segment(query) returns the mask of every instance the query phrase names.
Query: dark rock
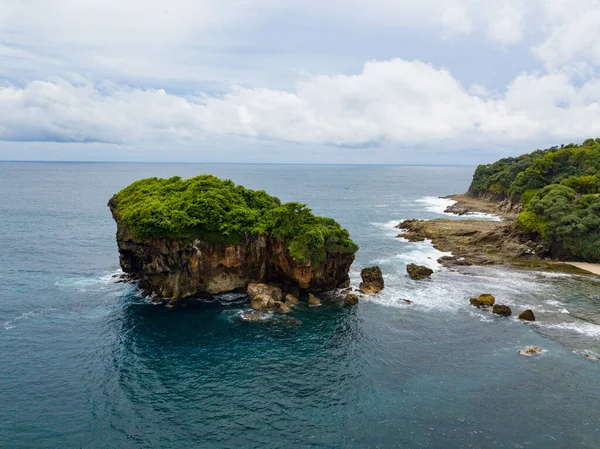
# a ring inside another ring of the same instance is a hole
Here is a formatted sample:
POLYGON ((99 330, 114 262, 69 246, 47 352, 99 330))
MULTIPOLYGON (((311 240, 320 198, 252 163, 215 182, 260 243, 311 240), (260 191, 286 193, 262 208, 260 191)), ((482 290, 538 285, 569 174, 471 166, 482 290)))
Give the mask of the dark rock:
POLYGON ((422 280, 430 276, 434 271, 427 267, 414 264, 409 264, 407 267, 407 271, 412 280, 422 280))
POLYGON ((379 266, 365 268, 361 271, 361 275, 362 281, 360 285, 360 292, 367 294, 374 294, 380 292, 384 287, 384 282, 382 272, 379 266))
POLYGON ((510 307, 505 305, 494 305, 492 311, 495 315, 496 314, 507 317, 512 315, 512 311, 510 307))
POLYGON ((529 309, 526 310, 522 312, 518 315, 518 319, 528 321, 535 321, 535 317, 533 311, 529 309))
POLYGON ((345 296, 344 303, 346 305, 354 305, 358 304, 359 300, 359 296, 351 293, 349 293, 345 296))
POLYGON ((490 294, 483 294, 476 298, 471 298, 470 301, 471 304, 477 307, 489 307, 494 305, 495 303, 495 298, 490 294))
POLYGON ((411 304, 413 304, 413 301, 407 299, 401 298, 400 299, 400 300, 405 302, 406 303, 410 305, 411 304))

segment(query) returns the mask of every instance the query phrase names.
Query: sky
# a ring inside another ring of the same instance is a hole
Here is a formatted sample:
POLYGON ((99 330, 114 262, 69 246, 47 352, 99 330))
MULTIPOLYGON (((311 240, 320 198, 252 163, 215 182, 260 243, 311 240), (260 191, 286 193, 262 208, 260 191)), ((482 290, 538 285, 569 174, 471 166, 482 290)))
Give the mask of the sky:
POLYGON ((172 161, 286 163, 475 164, 600 135, 600 0, 51 0, 0 0, 0 160, 172 161))

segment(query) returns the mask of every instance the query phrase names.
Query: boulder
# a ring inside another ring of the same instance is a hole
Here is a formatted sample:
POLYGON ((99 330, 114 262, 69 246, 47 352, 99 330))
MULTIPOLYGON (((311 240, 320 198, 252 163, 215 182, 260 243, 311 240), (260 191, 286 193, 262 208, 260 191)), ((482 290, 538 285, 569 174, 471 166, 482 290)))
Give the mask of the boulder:
POLYGON ((384 287, 384 282, 382 272, 378 266, 371 267, 365 268, 361 271, 361 275, 362 281, 359 288, 361 292, 367 294, 374 294, 380 292, 384 287))
POLYGON ((518 315, 518 319, 528 321, 535 321, 535 317, 533 311, 529 309, 526 310, 522 312, 518 315))
POLYGON ((274 308, 275 302, 272 297, 266 294, 258 294, 252 299, 251 304, 252 309, 261 312, 265 312, 270 310, 274 308))
POLYGON ((295 305, 299 302, 299 300, 297 296, 290 294, 286 294, 284 300, 285 298, 285 303, 290 306, 295 305))
POLYGON ((412 280, 422 280, 428 277, 433 274, 433 270, 427 267, 414 264, 409 264, 407 267, 407 271, 412 280))
POLYGON ((495 298, 490 294, 483 294, 476 298, 471 298, 470 301, 471 304, 477 307, 489 307, 494 305, 495 303, 495 298))
POLYGON ((359 299, 358 295, 350 293, 349 293, 345 295, 344 304, 347 305, 354 305, 358 304, 359 300, 359 299))
POLYGON ((275 301, 274 304, 274 310, 276 313, 285 314, 290 312, 290 306, 287 304, 283 302, 279 301, 275 301))
POLYGON ((257 321, 261 321, 263 316, 258 313, 246 313, 241 316, 242 320, 247 321, 255 322, 257 321))
POLYGON ((308 302, 309 306, 317 306, 321 305, 321 302, 319 298, 313 294, 311 293, 309 293, 309 298, 308 302))
POLYGON ((512 311, 510 307, 505 305, 494 305, 492 311, 495 314, 507 317, 512 315, 512 311))
POLYGON ((247 293, 252 301, 256 296, 261 295, 266 295, 271 297, 275 301, 282 301, 282 292, 280 288, 266 284, 260 283, 249 283, 247 289, 247 293))

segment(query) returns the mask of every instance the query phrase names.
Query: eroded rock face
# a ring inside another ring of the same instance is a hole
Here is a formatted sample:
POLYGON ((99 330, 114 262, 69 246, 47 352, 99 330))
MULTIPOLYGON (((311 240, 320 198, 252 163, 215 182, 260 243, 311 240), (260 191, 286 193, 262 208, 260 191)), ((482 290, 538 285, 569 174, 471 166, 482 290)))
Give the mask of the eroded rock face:
POLYGON ((526 321, 535 321, 535 317, 533 311, 529 309, 527 309, 519 314, 518 319, 526 321))
POLYGON ((492 311, 495 314, 507 317, 512 315, 512 311, 510 307, 505 305, 494 305, 492 311))
POLYGON ((246 293, 252 301, 256 296, 261 295, 266 295, 270 297, 275 301, 282 301, 282 290, 278 287, 270 285, 259 283, 249 283, 247 289, 246 293))
POLYGON ((380 292, 384 287, 384 282, 382 272, 379 266, 365 268, 361 271, 361 275, 362 281, 359 287, 360 291, 365 294, 374 294, 380 292))
POLYGON ((490 294, 483 294, 476 298, 471 298, 470 301, 471 304, 477 307, 490 307, 494 305, 495 303, 495 298, 490 294))
POLYGON ((414 264, 409 264, 407 267, 407 271, 412 280, 422 280, 432 275, 434 271, 427 267, 414 264))
MULTIPOLYGON (((180 239, 137 239, 126 225, 120 222, 113 212, 117 225, 117 239, 121 268, 133 279, 138 280, 140 289, 158 297, 179 299, 245 290, 250 283, 272 283, 282 286, 287 291, 324 292, 346 285, 349 280, 348 271, 354 259, 354 254, 329 254, 323 264, 313 267, 310 262, 297 260, 291 257, 284 241, 269 236, 249 237, 236 244, 214 243, 199 240, 187 241, 180 239)), ((113 206, 109 204, 114 213, 113 206)))

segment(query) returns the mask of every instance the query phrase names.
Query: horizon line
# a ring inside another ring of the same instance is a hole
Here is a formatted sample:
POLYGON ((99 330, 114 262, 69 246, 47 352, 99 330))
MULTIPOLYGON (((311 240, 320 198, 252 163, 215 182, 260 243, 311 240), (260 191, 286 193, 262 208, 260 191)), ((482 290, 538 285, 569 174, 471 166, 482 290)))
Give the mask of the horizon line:
POLYGON ((480 164, 447 164, 425 163, 406 164, 398 163, 321 163, 315 162, 311 163, 305 162, 211 162, 189 161, 95 161, 73 160, 15 160, 17 159, 3 160, 0 159, 0 163, 57 163, 80 164, 204 164, 215 165, 219 164, 226 165, 278 165, 327 166, 406 166, 423 167, 427 166, 450 167, 473 167, 480 164))

